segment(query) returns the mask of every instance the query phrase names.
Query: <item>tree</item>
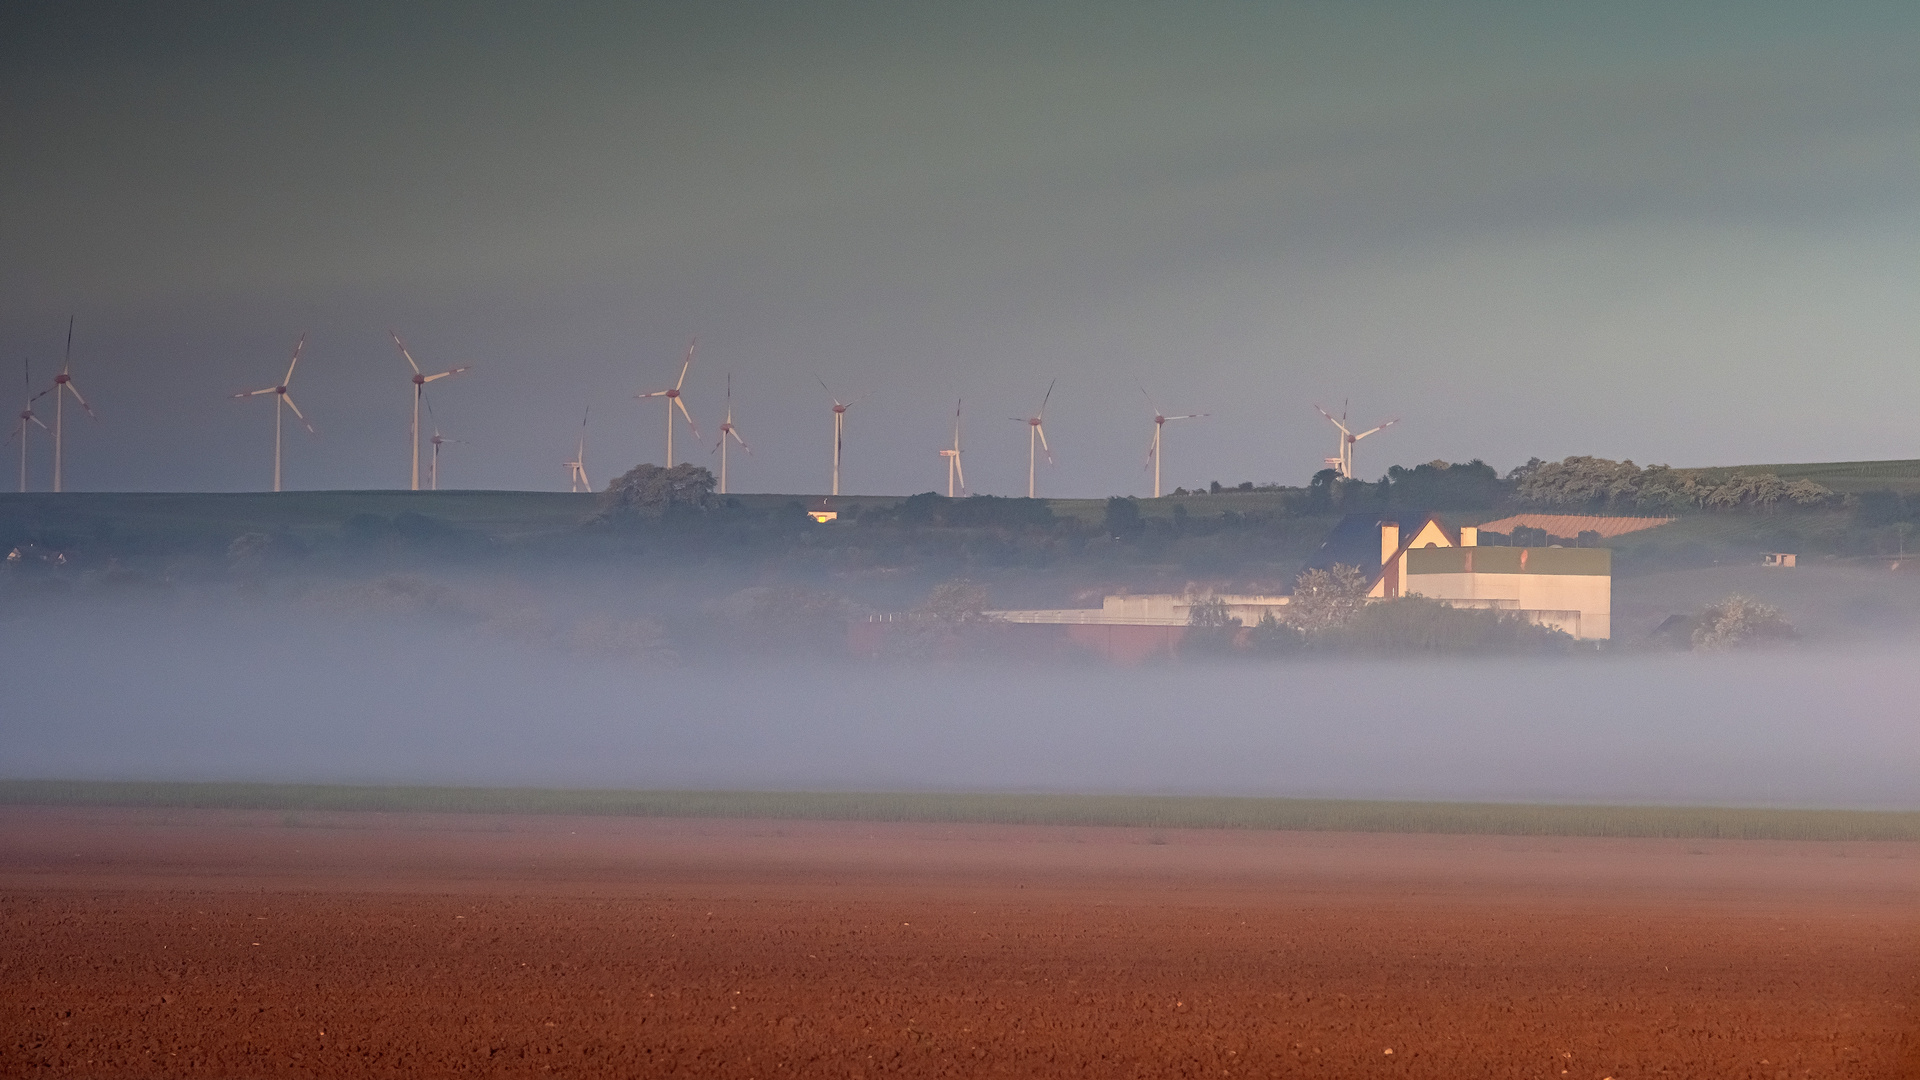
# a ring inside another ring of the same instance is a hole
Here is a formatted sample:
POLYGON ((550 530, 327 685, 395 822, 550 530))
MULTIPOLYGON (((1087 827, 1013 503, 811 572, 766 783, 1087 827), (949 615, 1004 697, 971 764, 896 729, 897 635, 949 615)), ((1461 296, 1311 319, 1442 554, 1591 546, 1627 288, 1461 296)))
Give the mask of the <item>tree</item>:
POLYGON ((1242 624, 1238 618, 1230 614, 1227 602, 1217 597, 1193 599, 1189 605, 1189 626, 1195 628, 1214 629, 1239 628, 1242 624))
POLYGON ((716 481, 712 473, 704 467, 685 463, 665 469, 644 462, 617 478, 598 497, 601 519, 633 514, 658 516, 675 509, 704 509, 710 504, 716 481))
POLYGON ((947 623, 965 623, 982 621, 989 602, 988 592, 978 585, 962 580, 954 580, 935 586, 917 613, 937 621, 947 623))
POLYGON ((1105 506, 1103 523, 1106 534, 1116 539, 1128 538, 1139 535, 1145 528, 1136 500, 1129 497, 1114 496, 1108 499, 1105 506))
POLYGON ((1329 569, 1309 569, 1298 576, 1287 610, 1288 620, 1308 636, 1325 633, 1345 625, 1365 604, 1370 582, 1356 566, 1337 564, 1329 569))
POLYGON ((1696 649, 1710 650, 1752 646, 1789 641, 1798 635, 1777 609, 1738 594, 1733 594, 1706 609, 1696 622, 1691 635, 1691 644, 1696 649))

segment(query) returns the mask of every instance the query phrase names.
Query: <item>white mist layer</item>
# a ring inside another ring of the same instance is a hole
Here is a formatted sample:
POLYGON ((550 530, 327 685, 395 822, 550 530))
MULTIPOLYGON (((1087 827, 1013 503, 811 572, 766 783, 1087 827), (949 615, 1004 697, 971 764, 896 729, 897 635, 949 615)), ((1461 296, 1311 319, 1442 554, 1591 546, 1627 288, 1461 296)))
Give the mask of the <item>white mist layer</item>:
POLYGON ((12 778, 230 780, 673 788, 1045 791, 1920 809, 1920 671, 1915 648, 1535 662, 1294 662, 1137 668, 957 668, 774 664, 758 671, 699 665, 626 672, 545 652, 460 640, 413 627, 297 621, 244 613, 215 621, 173 613, 96 613, 0 623, 0 675, 7 703, 0 721, 0 775, 12 778))

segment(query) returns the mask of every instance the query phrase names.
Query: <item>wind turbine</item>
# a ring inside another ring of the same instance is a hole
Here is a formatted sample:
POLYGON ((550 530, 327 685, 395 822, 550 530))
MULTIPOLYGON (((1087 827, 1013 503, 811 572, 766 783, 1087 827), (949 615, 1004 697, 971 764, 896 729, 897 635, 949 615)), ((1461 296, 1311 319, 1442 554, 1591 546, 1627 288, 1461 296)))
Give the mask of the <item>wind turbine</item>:
POLYGON ((437 427, 437 422, 433 415, 430 399, 422 395, 422 399, 426 405, 433 432, 429 442, 432 448, 430 462, 430 488, 434 491, 438 491, 437 478, 437 464, 440 447, 446 443, 460 443, 464 440, 448 439, 442 436, 437 427))
POLYGON ((282 408, 291 409, 310 435, 314 433, 314 429, 297 407, 290 397, 288 389, 292 375, 303 350, 304 332, 297 342, 287 373, 280 384, 258 390, 233 394, 233 398, 242 399, 274 393, 276 402, 276 419, 274 461, 274 492, 282 491, 281 473, 282 449, 282 408))
POLYGON ((587 420, 590 415, 590 405, 584 413, 575 456, 570 460, 563 462, 570 470, 569 476, 570 492, 576 493, 583 492, 591 493, 593 489, 585 470, 584 460, 585 456, 585 439, 587 420))
POLYGON ((947 495, 950 499, 956 496, 956 479, 958 483, 958 491, 963 495, 966 488, 961 460, 961 406, 964 401, 957 401, 956 406, 952 448, 939 450, 939 455, 946 459, 948 464, 947 495))
POLYGON ((413 371, 411 379, 414 388, 411 435, 411 490, 419 491, 420 413, 425 384, 470 370, 472 365, 464 365, 429 375, 423 373, 398 335, 390 329, 390 335, 402 355, 413 371))
POLYGON ((19 484, 19 491, 24 494, 28 489, 28 443, 30 435, 30 424, 37 425, 43 430, 48 430, 47 425, 36 416, 32 408, 32 403, 45 393, 34 395, 31 390, 30 359, 25 364, 26 384, 24 392, 26 396, 22 411, 18 415, 18 423, 13 437, 18 438, 21 444, 19 484))
POLYGON ((1050 466, 1053 462, 1050 448, 1047 444, 1043 428, 1044 412, 1057 379, 1051 382, 1039 410, 1035 415, 1025 418, 1011 418, 1016 422, 1026 423, 1030 428, 1029 481, 1027 498, 1035 498, 1035 488, 1037 451, 1045 450, 1050 466))
POLYGON ((833 446, 831 494, 835 496, 839 494, 840 471, 845 413, 860 399, 856 399, 843 403, 833 396, 823 379, 816 377, 832 401, 834 442, 833 446))
POLYGON ((682 387, 695 352, 697 337, 690 342, 679 378, 673 388, 664 390, 644 393, 635 396, 640 399, 663 397, 667 399, 667 455, 665 467, 672 468, 675 463, 673 445, 674 411, 677 405, 695 439, 700 438, 697 426, 682 401, 682 387))
POLYGON ((719 480, 719 494, 726 494, 728 490, 728 438, 732 439, 751 455, 751 449, 737 431, 732 421, 730 388, 731 380, 730 372, 727 377, 725 419, 720 426, 720 439, 715 448, 721 455, 721 468, 719 480))
POLYGON ((72 383, 70 374, 71 350, 74 321, 71 315, 62 369, 54 378, 54 385, 50 391, 56 398, 56 416, 53 428, 54 448, 53 491, 57 493, 63 491, 63 406, 65 396, 70 392, 89 417, 97 419, 92 409, 72 383))
POLYGON ((1160 498, 1162 491, 1161 477, 1162 449, 1162 435, 1164 424, 1170 421, 1208 417, 1208 413, 1169 416, 1162 414, 1158 406, 1141 385, 1140 389, 1154 411, 1154 419, 1155 427, 1152 440, 1147 453, 1147 466, 1153 469, 1154 477, 1153 497, 1160 498))
POLYGON ((1327 464, 1333 465, 1343 479, 1353 479, 1353 444, 1398 422, 1399 417, 1387 420, 1373 428, 1356 434, 1347 427, 1347 408, 1343 401, 1343 412, 1338 420, 1327 411, 1316 404, 1315 408, 1339 430, 1338 457, 1326 459, 1327 464))

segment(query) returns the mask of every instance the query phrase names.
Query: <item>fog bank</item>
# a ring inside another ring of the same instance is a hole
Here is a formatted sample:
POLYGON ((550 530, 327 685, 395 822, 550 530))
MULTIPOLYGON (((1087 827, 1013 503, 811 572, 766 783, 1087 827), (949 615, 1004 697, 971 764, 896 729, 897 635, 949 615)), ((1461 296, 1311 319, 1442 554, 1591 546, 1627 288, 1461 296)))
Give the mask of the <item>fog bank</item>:
POLYGON ((126 610, 63 613, 0 623, 0 672, 8 704, 0 724, 0 775, 15 778, 226 780, 687 788, 1045 791, 1920 809, 1920 736, 1910 707, 1920 683, 1911 649, 1513 662, 1293 662, 1222 666, 1019 668, 770 664, 757 670, 688 665, 637 670, 518 645, 436 634, 414 623, 348 622, 241 610, 222 615, 126 610))

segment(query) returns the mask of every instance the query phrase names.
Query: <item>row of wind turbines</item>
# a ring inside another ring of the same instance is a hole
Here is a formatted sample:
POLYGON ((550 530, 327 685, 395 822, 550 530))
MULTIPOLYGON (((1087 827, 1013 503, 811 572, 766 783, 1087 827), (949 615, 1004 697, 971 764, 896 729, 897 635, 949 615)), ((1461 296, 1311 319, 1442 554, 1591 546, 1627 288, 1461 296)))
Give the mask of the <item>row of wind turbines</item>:
MULTIPOLYGON (((684 388, 697 348, 697 338, 690 343, 678 377, 671 388, 637 394, 640 399, 661 398, 665 400, 667 456, 669 466, 676 462, 674 436, 678 415, 696 440, 700 438, 698 427, 686 405, 684 388)), ((1368 430, 1356 432, 1349 426, 1346 405, 1338 418, 1316 404, 1315 408, 1338 429, 1337 452, 1323 461, 1344 479, 1353 479, 1354 444, 1397 423, 1399 418, 1389 419, 1368 430)), ((1031 416, 1010 418, 1027 426, 1029 434, 1028 498, 1037 497, 1038 463, 1043 454, 1050 465, 1055 461, 1044 429, 1045 413, 1058 380, 1050 382, 1038 409, 1031 416)), ((1168 422, 1209 417, 1209 413, 1167 415, 1142 385, 1141 391, 1153 411, 1154 430, 1147 450, 1145 468, 1153 473, 1153 498, 1163 495, 1164 427, 1168 422)), ((947 495, 953 498, 967 493, 962 446, 964 399, 956 402, 950 446, 937 451, 947 466, 947 495)), ((842 402, 821 378, 816 377, 831 404, 832 420, 831 495, 839 496, 846 415, 864 396, 842 402)), ((751 455, 751 449, 734 425, 730 373, 726 381, 725 419, 720 426, 720 436, 712 451, 720 455, 718 493, 728 493, 728 453, 732 442, 751 455)), ((573 458, 563 463, 568 469, 570 491, 593 491, 585 470, 587 421, 590 407, 584 415, 573 458)))
MULTIPOLYGON (((27 369, 27 395, 12 438, 20 441, 20 491, 28 488, 28 446, 32 425, 50 433, 54 448, 53 491, 63 491, 64 401, 69 394, 90 417, 97 418, 71 378, 72 318, 62 367, 50 386, 34 394, 30 362, 27 369), (54 395, 54 425, 49 429, 32 406, 49 395, 54 395)), ((471 371, 467 363, 430 374, 422 369, 396 331, 388 334, 411 373, 410 489, 421 490, 422 408, 432 422, 432 407, 426 393, 427 384, 471 371)), ((310 435, 316 431, 289 391, 303 353, 306 334, 300 335, 286 371, 276 384, 231 395, 236 401, 271 396, 275 407, 273 491, 282 491, 284 415, 289 410, 310 435)), ((675 430, 683 421, 695 441, 702 437, 685 400, 686 381, 697 351, 696 339, 691 340, 673 386, 636 394, 638 400, 663 399, 666 415, 666 462, 676 464, 675 430)), ((1037 497, 1040 457, 1050 465, 1055 461, 1043 424, 1057 380, 1050 382, 1037 410, 1029 416, 1010 418, 1029 429, 1027 497, 1037 497)), ((1345 406, 1338 418, 1316 404, 1315 408, 1338 430, 1337 453, 1323 461, 1343 478, 1352 479, 1354 444, 1397 423, 1397 418, 1356 433, 1348 424, 1345 406)), ((1164 427, 1168 422, 1207 418, 1209 413, 1167 415, 1142 385, 1141 391, 1152 411, 1154 428, 1146 453, 1145 469, 1152 472, 1154 498, 1163 495, 1164 427)), ((710 452, 719 454, 718 493, 729 492, 729 453, 734 444, 751 456, 752 450, 734 423, 730 373, 726 381, 724 420, 719 424, 719 438, 710 452)), ((846 413, 868 395, 841 401, 823 380, 818 380, 832 407, 831 495, 840 495, 846 413)), ((968 494, 963 462, 964 401, 958 401, 954 412, 951 445, 937 452, 946 465, 948 497, 968 494)), ((589 407, 583 417, 572 459, 564 460, 571 492, 593 492, 586 465, 589 407)), ((435 423, 425 444, 431 446, 425 486, 437 491, 440 447, 458 441, 444 437, 435 423)))

